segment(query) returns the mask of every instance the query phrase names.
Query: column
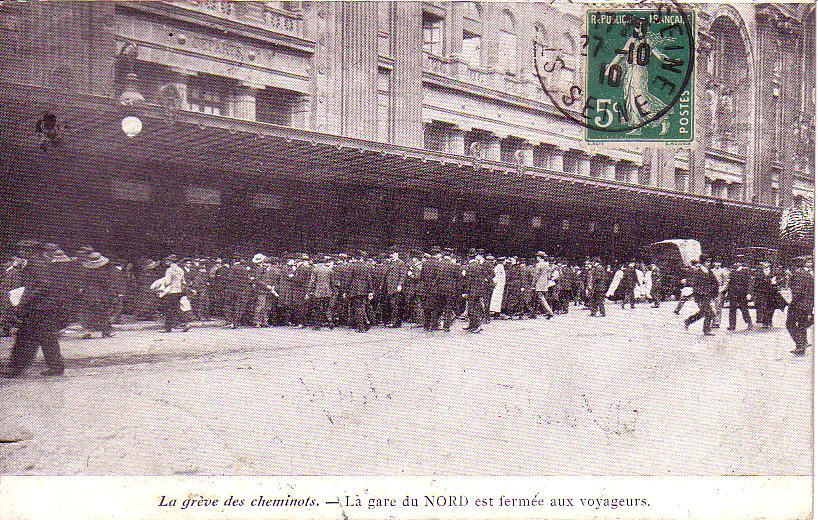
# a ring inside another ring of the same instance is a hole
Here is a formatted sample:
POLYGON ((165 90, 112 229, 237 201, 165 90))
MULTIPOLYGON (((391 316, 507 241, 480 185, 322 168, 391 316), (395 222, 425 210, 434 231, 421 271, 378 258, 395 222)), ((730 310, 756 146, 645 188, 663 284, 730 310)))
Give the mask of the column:
POLYGON ((449 153, 461 155, 466 155, 465 144, 465 137, 466 131, 456 127, 449 130, 449 136, 448 149, 449 153))
POLYGON ((591 156, 584 152, 580 152, 577 154, 578 168, 577 174, 581 175, 591 177, 591 156))
POLYGON ((190 78, 196 75, 197 72, 177 67, 170 67, 169 82, 160 86, 160 90, 167 93, 166 95, 176 96, 175 102, 179 104, 178 108, 182 110, 190 110, 187 93, 187 87, 190 78), (171 89, 171 93, 166 91, 171 89))
POLYGON ((483 157, 486 159, 498 161, 501 160, 501 138, 491 133, 486 139, 484 143, 484 153, 483 157))
POLYGON ((605 156, 598 156, 601 164, 601 177, 607 180, 616 180, 616 161, 612 158, 605 156))
MULTIPOLYGON (((774 163, 778 160, 773 151, 780 149, 776 141, 777 109, 784 99, 772 97, 771 93, 781 90, 781 77, 777 75, 777 65, 780 61, 780 27, 784 24, 790 24, 789 19, 769 4, 756 5, 756 19, 758 31, 757 46, 758 52, 753 62, 756 85, 750 85, 756 96, 755 103, 756 113, 750 130, 752 146, 750 155, 754 161, 751 179, 745 184, 752 201, 763 204, 773 204, 772 178, 774 163)), ((781 68, 781 76, 798 73, 794 70, 788 70, 781 68)))
POLYGON ((799 47, 798 43, 799 29, 804 29, 800 24, 796 25, 793 20, 787 19, 780 22, 778 28, 782 43, 781 48, 783 53, 782 60, 782 79, 780 101, 783 113, 781 118, 782 124, 783 141, 781 158, 782 166, 778 184, 779 192, 779 207, 786 207, 792 206, 793 190, 793 181, 796 164, 796 156, 799 149, 802 145, 799 141, 799 131, 798 110, 803 78, 800 73, 798 51, 799 47))
POLYGON ((706 166, 706 151, 711 147, 712 133, 711 109, 710 105, 711 99, 708 95, 708 91, 712 90, 713 78, 708 72, 708 65, 714 44, 713 38, 706 33, 700 32, 697 45, 696 64, 696 74, 698 81, 695 89, 696 95, 695 116, 699 121, 695 124, 703 132, 696 136, 697 141, 689 150, 688 166, 689 170, 689 189, 690 193, 706 194, 705 178, 706 166))
POLYGON ((394 113, 390 115, 393 119, 394 142, 400 145, 416 147, 423 147, 422 103, 423 99, 422 72, 423 62, 421 25, 422 21, 422 2, 408 2, 400 1, 391 3, 393 10, 393 21, 392 31, 394 55, 394 66, 392 72, 392 92, 394 113))
POLYGON ((377 27, 377 2, 338 1, 327 7, 332 13, 332 28, 326 35, 330 42, 327 51, 328 64, 331 71, 328 96, 329 121, 338 129, 330 128, 329 131, 336 131, 342 135, 373 140, 377 138, 377 31, 372 28, 377 27))
POLYGON ((534 162, 534 148, 533 143, 525 142, 520 145, 520 147, 515 154, 518 158, 519 164, 526 166, 533 166, 534 162))
POLYGON ((241 84, 234 90, 232 102, 232 117, 252 121, 256 121, 256 104, 257 94, 259 89, 254 86, 246 84, 241 84))
POLYGON ((561 172, 565 171, 564 155, 565 151, 559 148, 555 147, 549 150, 549 168, 554 171, 561 172))
POLYGON ((292 104, 292 110, 290 119, 292 128, 308 129, 309 115, 311 112, 311 97, 308 95, 298 95, 292 104))

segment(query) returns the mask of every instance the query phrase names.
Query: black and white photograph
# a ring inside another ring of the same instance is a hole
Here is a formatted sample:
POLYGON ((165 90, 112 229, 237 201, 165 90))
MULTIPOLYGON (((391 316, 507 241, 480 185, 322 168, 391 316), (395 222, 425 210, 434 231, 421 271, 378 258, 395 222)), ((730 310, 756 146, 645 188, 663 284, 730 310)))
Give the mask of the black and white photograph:
MULTIPOLYGON (((742 2, 400 1, 54 1, 0 1, 0 519, 42 518, 2 504, 4 477, 255 477, 808 477, 813 475, 813 366, 816 3, 742 2)), ((502 499, 493 514, 508 518, 618 518, 619 512, 652 519, 650 502, 622 498, 621 508, 513 510, 502 499)), ((299 505, 310 518, 389 518, 333 494, 299 505)), ((420 508, 404 516, 442 519, 448 515, 420 508)))

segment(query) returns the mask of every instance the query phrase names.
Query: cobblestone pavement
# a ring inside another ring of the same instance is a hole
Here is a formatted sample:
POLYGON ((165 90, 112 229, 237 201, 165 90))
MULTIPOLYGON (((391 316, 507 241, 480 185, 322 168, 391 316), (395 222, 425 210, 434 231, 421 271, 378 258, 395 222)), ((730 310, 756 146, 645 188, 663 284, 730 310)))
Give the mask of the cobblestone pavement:
MULTIPOLYGON (((38 365, 23 379, 0 381, 0 438, 20 441, 0 443, 0 474, 311 475, 725 475, 737 474, 802 475, 811 473, 812 348, 804 359, 790 355, 792 346, 780 315, 773 331, 719 331, 717 337, 702 337, 700 327, 685 331, 667 303, 662 308, 610 309, 608 318, 592 318, 577 308, 555 320, 494 321, 478 336, 458 331, 428 333, 409 327, 399 330, 376 328, 366 335, 347 330, 194 328, 188 333, 159 334, 155 331, 121 331, 112 339, 62 341, 68 367, 64 378, 43 378, 38 365)), ((12 341, 3 339, 0 351, 6 357, 12 341)))

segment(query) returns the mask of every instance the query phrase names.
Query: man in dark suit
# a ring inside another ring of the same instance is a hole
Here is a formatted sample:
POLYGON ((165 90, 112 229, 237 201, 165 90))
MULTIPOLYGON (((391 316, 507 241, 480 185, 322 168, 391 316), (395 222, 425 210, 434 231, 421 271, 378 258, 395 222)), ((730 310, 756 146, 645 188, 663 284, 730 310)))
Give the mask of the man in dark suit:
POLYGON ((482 331, 481 325, 485 314, 485 296, 491 283, 488 273, 484 266, 479 260, 475 252, 470 251, 470 260, 466 267, 463 283, 463 297, 466 298, 468 310, 469 324, 463 329, 473 333, 478 333, 482 331))
POLYGON ((754 328, 750 313, 748 309, 748 302, 752 291, 753 277, 752 273, 742 260, 737 260, 728 278, 726 293, 726 298, 729 303, 729 312, 728 317, 729 321, 727 330, 735 330, 737 310, 741 311, 742 317, 746 324, 748 329, 754 328))
POLYGON ((344 295, 350 302, 350 311, 354 320, 356 332, 367 332, 370 327, 366 311, 366 307, 367 301, 373 297, 373 289, 372 270, 370 265, 366 261, 366 253, 360 250, 355 256, 354 261, 350 262, 347 273, 347 278, 345 286, 344 295))
POLYGON ((437 246, 433 246, 429 252, 431 256, 422 262, 419 279, 420 289, 424 302, 423 306, 424 330, 429 331, 439 329, 439 322, 445 303, 445 298, 443 288, 443 279, 445 272, 444 265, 442 259, 442 252, 441 248, 437 246))
POLYGON ((710 260, 706 257, 702 256, 701 261, 693 261, 693 270, 690 275, 689 282, 693 290, 693 297, 698 306, 699 310, 684 321, 685 329, 698 320, 704 317, 703 330, 704 335, 709 336, 715 335, 711 330, 713 321, 715 314, 713 307, 713 299, 717 296, 719 288, 719 283, 717 279, 710 269, 710 260))
POLYGON ((799 257, 793 260, 797 266, 790 281, 790 286, 792 293, 792 299, 787 314, 786 327, 795 343, 795 349, 790 351, 797 356, 803 356, 808 345, 807 330, 813 323, 814 289, 813 261, 811 257, 799 257))
POLYGON ((393 328, 398 328, 402 326, 401 303, 403 294, 403 290, 407 275, 408 269, 405 262, 401 259, 397 250, 393 249, 390 252, 390 256, 385 265, 386 270, 385 274, 384 291, 386 295, 388 307, 388 320, 393 328))
POLYGON ((59 339, 60 330, 67 325, 66 312, 70 305, 74 287, 59 275, 55 265, 44 256, 42 246, 38 241, 27 240, 18 243, 19 252, 17 256, 25 260, 26 264, 21 273, 21 282, 25 288, 17 309, 18 329, 5 376, 10 377, 18 377, 22 375, 35 358, 38 348, 42 349, 44 358, 49 368, 42 375, 55 376, 64 374, 64 362, 60 352, 59 339))
POLYGON ((443 272, 441 278, 441 295, 443 302, 443 331, 449 332, 456 316, 462 296, 463 269, 454 256, 454 252, 450 249, 445 249, 443 260, 443 272))
POLYGON ((586 288, 591 314, 591 316, 595 316, 606 317, 605 304, 604 305, 608 284, 608 277, 607 272, 603 266, 599 257, 594 257, 588 270, 586 288))

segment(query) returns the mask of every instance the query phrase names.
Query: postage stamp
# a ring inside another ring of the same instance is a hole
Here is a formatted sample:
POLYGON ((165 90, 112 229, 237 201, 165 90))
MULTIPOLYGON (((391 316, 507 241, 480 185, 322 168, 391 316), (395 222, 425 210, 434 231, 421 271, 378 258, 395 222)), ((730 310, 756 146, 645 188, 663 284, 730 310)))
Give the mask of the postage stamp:
POLYGON ((677 144, 693 143, 694 137, 694 113, 695 11, 669 3, 592 7, 585 12, 585 33, 581 37, 583 41, 584 78, 573 82, 555 81, 553 76, 566 66, 559 50, 535 45, 535 65, 541 85, 555 106, 568 117, 585 128, 585 139, 589 142, 663 142, 677 144))

